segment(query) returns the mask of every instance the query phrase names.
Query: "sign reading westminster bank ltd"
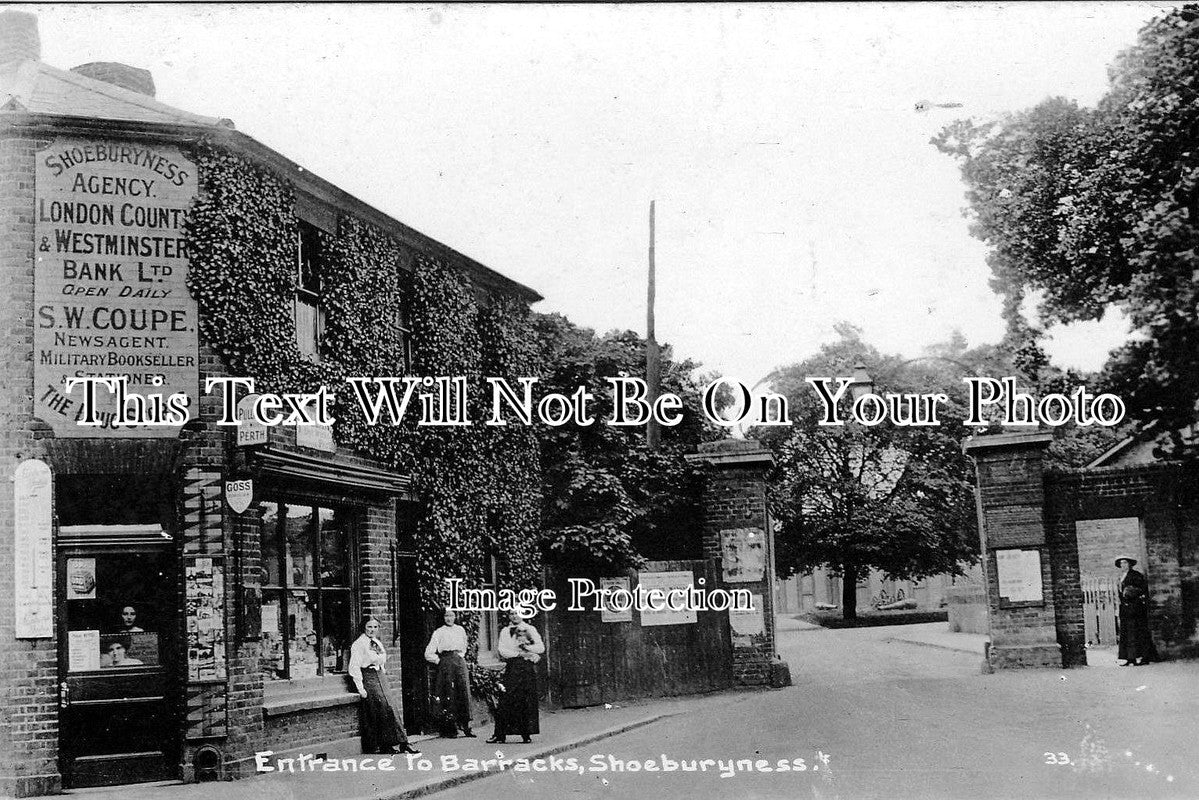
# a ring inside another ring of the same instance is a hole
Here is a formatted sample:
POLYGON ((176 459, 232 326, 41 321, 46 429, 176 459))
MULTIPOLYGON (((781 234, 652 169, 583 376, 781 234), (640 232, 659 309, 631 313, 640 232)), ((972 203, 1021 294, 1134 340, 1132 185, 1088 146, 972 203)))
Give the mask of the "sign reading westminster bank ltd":
POLYGON ((50 424, 58 437, 177 436, 177 426, 113 425, 116 399, 107 392, 100 392, 99 425, 78 425, 83 405, 82 390, 66 391, 69 377, 128 376, 129 392, 166 395, 181 391, 194 401, 198 391, 197 311, 186 285, 188 257, 183 235, 184 218, 197 189, 196 167, 173 146, 129 142, 60 138, 38 153, 35 190, 35 282, 34 385, 35 415, 50 424))

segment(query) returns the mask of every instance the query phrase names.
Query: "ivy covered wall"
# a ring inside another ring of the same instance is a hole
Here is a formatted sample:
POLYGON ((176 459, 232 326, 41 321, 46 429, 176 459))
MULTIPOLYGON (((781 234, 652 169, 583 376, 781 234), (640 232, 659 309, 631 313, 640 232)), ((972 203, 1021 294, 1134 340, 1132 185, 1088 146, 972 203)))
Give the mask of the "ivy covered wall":
MULTIPOLYGON (((517 298, 498 296, 481 306, 468 278, 436 258, 411 251, 374 226, 342 213, 336 234, 320 234, 321 301, 327 315, 320 363, 303 358, 296 343, 293 315, 297 256, 295 189, 287 181, 233 153, 207 143, 195 146, 191 155, 199 166, 201 191, 190 212, 185 232, 191 259, 189 287, 199 306, 201 340, 221 356, 231 374, 253 377, 260 390, 278 392, 313 391, 323 384, 337 390, 335 435, 339 445, 413 477, 415 490, 427 511, 417 539, 418 569, 426 608, 446 601, 444 577, 461 577, 470 585, 480 585, 486 556, 495 554, 500 564, 499 586, 522 588, 536 584, 540 575, 541 474, 536 434, 526 426, 484 426, 482 375, 512 378, 540 374, 529 309, 517 298), (343 379, 348 376, 402 376, 402 343, 395 317, 403 299, 410 303, 413 375, 468 377, 471 427, 418 427, 408 420, 401 426, 367 426, 343 379)), ((463 619, 474 638, 477 620, 463 619)))

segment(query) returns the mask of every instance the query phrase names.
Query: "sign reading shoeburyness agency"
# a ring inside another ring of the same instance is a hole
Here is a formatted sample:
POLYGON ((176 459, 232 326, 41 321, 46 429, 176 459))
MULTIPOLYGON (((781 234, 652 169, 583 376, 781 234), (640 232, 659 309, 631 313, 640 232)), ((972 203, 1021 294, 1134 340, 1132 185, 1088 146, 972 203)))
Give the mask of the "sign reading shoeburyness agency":
MULTIPOLYGON (((176 437, 177 425, 119 425, 117 398, 104 387, 96 390, 99 425, 82 426, 84 386, 67 393, 66 380, 73 377, 104 376, 128 379, 127 392, 149 398, 184 393, 193 405, 198 391, 197 310, 187 288, 188 257, 183 236, 184 216, 197 191, 197 169, 175 146, 121 141, 60 138, 37 154, 35 194, 35 415, 48 423, 59 437, 176 437)), ((139 400, 131 396, 124 408, 132 410, 139 400)), ((156 408, 144 409, 153 420, 156 408)))

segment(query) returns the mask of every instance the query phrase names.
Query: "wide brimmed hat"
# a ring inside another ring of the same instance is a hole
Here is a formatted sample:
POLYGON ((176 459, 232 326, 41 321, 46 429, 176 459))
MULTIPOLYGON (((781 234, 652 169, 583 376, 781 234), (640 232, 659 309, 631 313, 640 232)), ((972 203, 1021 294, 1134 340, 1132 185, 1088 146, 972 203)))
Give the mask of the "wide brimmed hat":
POLYGON ((1130 567, 1134 566, 1138 563, 1137 559, 1131 556, 1127 555, 1121 555, 1116 557, 1115 562, 1115 566, 1119 567, 1121 561, 1126 560, 1130 562, 1130 567))

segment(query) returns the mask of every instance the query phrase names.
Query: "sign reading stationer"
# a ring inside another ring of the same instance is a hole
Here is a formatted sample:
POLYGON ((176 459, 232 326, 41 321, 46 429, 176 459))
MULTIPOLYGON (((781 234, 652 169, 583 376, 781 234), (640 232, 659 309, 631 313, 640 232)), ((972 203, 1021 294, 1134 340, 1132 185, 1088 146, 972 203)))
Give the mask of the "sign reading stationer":
POLYGON ((35 415, 48 423, 59 437, 150 437, 178 435, 175 425, 118 425, 116 397, 104 388, 97 389, 98 425, 79 425, 83 410, 83 386, 67 392, 68 378, 92 376, 127 377, 129 394, 166 397, 180 391, 194 404, 198 389, 197 307, 187 288, 188 256, 183 236, 184 217, 197 191, 196 167, 173 146, 132 142, 60 138, 38 153, 35 192, 35 415))

